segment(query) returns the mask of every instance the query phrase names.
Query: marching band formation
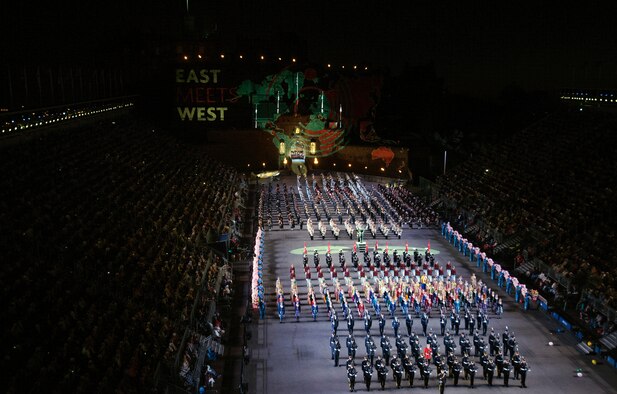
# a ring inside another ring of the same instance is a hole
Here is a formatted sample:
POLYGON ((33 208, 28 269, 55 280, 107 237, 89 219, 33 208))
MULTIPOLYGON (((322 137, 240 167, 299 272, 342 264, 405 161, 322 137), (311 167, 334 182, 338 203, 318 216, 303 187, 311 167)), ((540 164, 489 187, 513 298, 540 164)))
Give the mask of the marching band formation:
POLYGON ((401 238, 404 225, 437 224, 437 215, 425 206, 405 189, 397 186, 386 188, 380 185, 367 189, 361 179, 355 175, 337 173, 333 175, 329 173, 316 177, 313 173, 310 178, 298 176, 295 189, 284 184, 262 185, 260 193, 258 217, 259 228, 268 230, 288 228, 294 230, 298 225, 302 230, 305 223, 309 237, 312 241, 316 235, 322 239, 331 236, 338 240, 341 232, 341 226, 345 227, 346 234, 351 240, 358 229, 367 230, 372 238, 382 237, 387 239, 391 236, 401 238))
MULTIPOLYGON (((423 386, 428 387, 433 365, 436 369, 438 387, 442 393, 449 378, 458 386, 460 374, 474 388, 477 360, 482 368, 482 376, 491 387, 495 374, 508 386, 512 370, 514 379, 520 379, 521 387, 526 387, 527 362, 520 354, 515 336, 506 329, 502 334, 496 333, 489 323, 491 318, 502 318, 503 304, 497 292, 473 274, 468 279, 457 275, 456 267, 449 261, 444 265, 438 262, 428 246, 423 253, 415 249, 411 253, 407 243, 402 253, 379 247, 377 237, 387 239, 392 234, 401 239, 403 225, 410 227, 436 224, 437 216, 406 189, 397 186, 385 187, 380 185, 367 189, 357 176, 339 173, 297 178, 296 188, 270 184, 261 186, 258 209, 259 228, 256 241, 253 275, 253 305, 260 310, 260 318, 265 319, 266 309, 262 277, 263 235, 273 229, 272 218, 277 217, 278 229, 303 229, 305 221, 310 240, 314 240, 316 227, 322 240, 330 237, 339 238, 341 225, 349 239, 357 238, 348 261, 343 250, 338 251, 338 264, 334 261, 329 242, 323 263, 318 250, 314 250, 311 262, 305 241, 302 259, 304 281, 298 282, 295 264, 290 264, 288 288, 279 277, 276 281, 277 318, 284 323, 286 306, 293 308, 295 321, 302 319, 302 305, 305 301, 311 314, 309 320, 315 321, 327 314, 331 327, 330 344, 331 356, 335 366, 339 366, 341 346, 338 336, 339 319, 345 322, 348 332, 345 342, 347 349, 346 371, 350 390, 354 391, 357 374, 356 362, 357 344, 354 334, 355 320, 362 321, 364 328, 365 355, 360 364, 363 380, 369 391, 374 371, 382 390, 387 383, 388 367, 392 372, 392 378, 400 389, 404 377, 413 387, 415 372, 419 373, 423 386), (373 318, 376 322, 382 354, 378 354, 374 338, 373 318), (362 238, 364 231, 376 241, 372 251, 362 238), (443 350, 434 331, 435 325, 443 341, 443 350), (399 332, 402 322, 406 330, 406 338, 399 332), (421 328, 414 330, 414 319, 419 320, 421 328), (426 339, 425 347, 421 347, 419 335, 426 339), (393 333, 395 352, 389 340, 393 333), (389 320, 392 330, 385 331, 389 320), (358 251, 359 241, 364 248, 358 251)), ((529 298, 526 289, 484 253, 465 239, 446 222, 441 226, 441 234, 464 256, 487 272, 509 294, 516 290, 516 297, 529 298)))

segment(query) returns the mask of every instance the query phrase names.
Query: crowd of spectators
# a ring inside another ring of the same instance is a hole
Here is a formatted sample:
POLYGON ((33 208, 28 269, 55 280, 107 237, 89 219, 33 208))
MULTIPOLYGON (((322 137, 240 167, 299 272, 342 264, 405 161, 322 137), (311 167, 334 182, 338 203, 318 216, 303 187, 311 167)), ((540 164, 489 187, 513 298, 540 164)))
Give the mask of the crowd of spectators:
MULTIPOLYGON (((2 388, 4 392, 138 392, 152 386, 157 367, 177 350, 206 275, 210 281, 208 245, 232 218, 238 177, 235 171, 205 157, 198 147, 186 146, 165 133, 151 128, 129 116, 114 121, 53 133, 2 150, 0 158, 3 174, 0 180, 0 243, 4 263, 0 268, 2 308, 2 388)), ((210 285, 201 293, 207 300, 210 285)))
MULTIPOLYGON (((500 145, 488 147, 472 154, 470 158, 438 180, 442 208, 455 227, 468 232, 475 244, 496 245, 515 238, 519 240, 516 262, 520 264, 537 258, 549 266, 555 273, 568 281, 570 292, 590 291, 613 308, 617 307, 617 270, 613 263, 617 257, 614 248, 615 229, 612 225, 615 220, 615 207, 611 202, 615 192, 612 178, 617 171, 617 116, 613 113, 590 110, 562 109, 521 131, 500 145)), ((558 295, 557 284, 541 272, 529 272, 540 288, 558 295)))

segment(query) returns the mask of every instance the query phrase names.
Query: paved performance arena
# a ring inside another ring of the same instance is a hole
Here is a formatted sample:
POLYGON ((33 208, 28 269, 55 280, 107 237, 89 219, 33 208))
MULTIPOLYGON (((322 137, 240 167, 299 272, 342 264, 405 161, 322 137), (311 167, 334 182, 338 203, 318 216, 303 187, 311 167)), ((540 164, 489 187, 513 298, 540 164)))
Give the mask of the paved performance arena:
MULTIPOLYGON (((358 272, 351 263, 356 234, 351 241, 342 225, 338 241, 329 230, 323 240, 317 230, 312 241, 305 227, 292 229, 286 222, 281 230, 275 219, 271 231, 266 224, 264 234, 263 275, 266 308, 265 319, 259 319, 256 311, 252 329, 253 335, 249 344, 252 354, 247 375, 251 389, 258 393, 340 393, 349 391, 346 372, 348 328, 340 302, 336 300, 333 280, 325 260, 328 245, 331 249, 332 265, 337 269, 337 279, 345 292, 350 311, 355 317, 354 336, 358 346, 355 361, 357 372, 355 391, 363 392, 367 390, 363 381, 361 362, 366 354, 364 322, 348 292, 344 272, 339 263, 339 251, 343 250, 350 277, 372 319, 371 335, 376 345, 375 357, 382 355, 377 315, 365 295, 358 272), (332 305, 339 319, 337 334, 341 345, 339 366, 332 360, 330 346, 332 325, 320 287, 313 257, 314 250, 318 250, 324 280, 332 297, 332 305), (308 285, 303 264, 303 253, 306 245, 311 282, 319 310, 315 322, 308 302, 308 285), (290 270, 294 266, 298 296, 301 302, 300 316, 296 320, 292 297, 290 270), (281 323, 277 308, 277 278, 284 295, 285 313, 281 323)), ((495 376, 491 387, 483 377, 483 369, 471 346, 471 357, 477 368, 474 391, 500 393, 509 392, 550 393, 616 393, 617 378, 613 368, 606 365, 592 365, 593 356, 582 354, 576 347, 577 341, 570 333, 561 331, 558 323, 542 310, 526 310, 492 280, 445 240, 437 226, 410 229, 406 224, 401 237, 379 235, 375 239, 366 230, 365 238, 371 257, 377 242, 380 255, 388 248, 390 257, 395 249, 401 256, 407 244, 411 255, 416 248, 423 258, 429 242, 434 259, 442 268, 450 261, 456 269, 457 278, 470 283, 472 275, 495 291, 503 301, 503 313, 500 317, 492 310, 488 311, 488 333, 492 329, 501 336, 507 325, 509 333, 515 336, 520 355, 526 358, 529 369, 525 388, 510 374, 509 387, 504 387, 504 380, 495 376)), ((427 327, 436 334, 440 354, 445 354, 439 319, 439 308, 434 304, 427 327)), ((383 297, 379 296, 381 312, 386 318, 385 333, 392 346, 392 354, 397 354, 391 316, 383 297)), ((466 392, 471 384, 462 371, 457 387, 453 386, 453 378, 447 378, 445 392, 466 392)), ((407 346, 406 352, 412 360, 404 314, 398 304, 395 313, 400 322, 399 332, 407 346)), ((422 332, 422 324, 411 306, 410 313, 413 318, 413 331, 418 335, 420 348, 424 349, 428 342, 422 332)), ((431 361, 431 373, 428 384, 428 391, 438 391, 437 368, 431 361)), ((272 183, 285 184, 297 194, 296 177, 283 178, 272 183)), ((389 365, 385 391, 398 391, 389 365)), ((424 383, 417 369, 412 390, 423 390, 424 383)), ((371 391, 381 390, 375 370, 372 377, 371 391)), ((461 361, 459 336, 452 333, 456 344, 455 355, 461 361)), ((411 390, 404 374, 400 391, 411 390)), ((465 332, 471 341, 472 337, 464 328, 462 307, 460 333, 465 332)), ((448 331, 451 327, 449 307, 446 313, 448 331)), ((376 288, 375 281, 367 275, 364 279, 376 288)), ((362 264, 364 250, 358 250, 357 254, 362 264)), ((366 190, 370 190, 372 185, 365 181, 366 190)), ((488 342, 488 335, 480 337, 488 342)), ((267 188, 268 183, 262 180, 262 184, 267 188)), ((476 318, 475 307, 472 316, 476 318)))

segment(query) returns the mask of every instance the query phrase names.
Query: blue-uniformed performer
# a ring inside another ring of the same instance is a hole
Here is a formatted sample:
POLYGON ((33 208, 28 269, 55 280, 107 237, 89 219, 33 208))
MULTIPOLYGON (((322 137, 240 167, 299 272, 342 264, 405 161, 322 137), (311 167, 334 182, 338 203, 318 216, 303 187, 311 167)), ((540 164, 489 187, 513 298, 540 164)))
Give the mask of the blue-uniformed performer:
POLYGON ((335 311, 333 309, 331 317, 331 324, 332 332, 336 334, 337 334, 338 324, 339 324, 338 317, 335 311))
POLYGON ((353 313, 349 313, 348 315, 347 313, 347 320, 346 318, 347 323, 347 327, 349 332, 349 334, 353 334, 353 332, 355 321, 353 315, 353 313))
POLYGON ((330 339, 331 358, 333 360, 334 360, 335 354, 335 349, 338 342, 339 344, 339 340, 336 334, 334 333, 332 333, 330 339))
MULTIPOLYGON (((373 347, 374 343, 374 342, 370 334, 367 334, 365 337, 365 345, 366 353, 368 354, 370 353, 370 349, 373 347)), ((372 365, 373 361, 371 358, 371 363, 372 365)))
POLYGON ((339 362, 341 346, 339 341, 337 340, 334 351, 334 366, 337 367, 339 366, 339 362))
POLYGON ((398 336, 398 332, 400 325, 400 323, 398 317, 394 316, 393 320, 392 321, 392 326, 394 333, 395 336, 398 336))

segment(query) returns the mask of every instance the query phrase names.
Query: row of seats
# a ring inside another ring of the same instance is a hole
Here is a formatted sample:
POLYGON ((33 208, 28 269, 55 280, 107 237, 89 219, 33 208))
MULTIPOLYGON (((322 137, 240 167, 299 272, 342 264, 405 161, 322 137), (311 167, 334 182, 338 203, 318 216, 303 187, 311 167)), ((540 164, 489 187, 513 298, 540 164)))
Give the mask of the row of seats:
MULTIPOLYGON (((552 267, 557 274, 570 281, 572 291, 590 290, 613 307, 617 306, 617 269, 611 264, 616 258, 613 245, 615 212, 612 202, 614 194, 613 177, 617 170, 617 157, 614 147, 617 142, 617 115, 607 112, 568 110, 564 109, 523 130, 501 144, 474 153, 470 159, 438 179, 443 210, 451 217, 458 228, 468 228, 475 243, 499 245, 513 239, 519 241, 513 244, 527 261, 538 258, 552 267)), ((552 285, 550 281, 543 281, 542 286, 552 285)))
POLYGON ((207 246, 230 219, 237 176, 235 171, 207 158, 198 148, 184 145, 165 133, 127 116, 115 121, 55 132, 3 150, 0 158, 3 174, 0 180, 0 221, 3 230, 0 241, 5 263, 0 268, 4 306, 1 313, 3 358, 6 392, 40 391, 75 392, 134 392, 152 385, 156 370, 168 350, 184 333, 207 268, 207 246))

